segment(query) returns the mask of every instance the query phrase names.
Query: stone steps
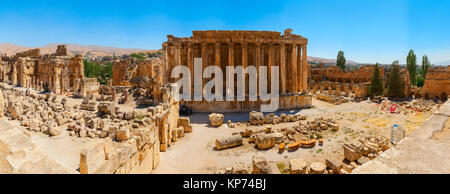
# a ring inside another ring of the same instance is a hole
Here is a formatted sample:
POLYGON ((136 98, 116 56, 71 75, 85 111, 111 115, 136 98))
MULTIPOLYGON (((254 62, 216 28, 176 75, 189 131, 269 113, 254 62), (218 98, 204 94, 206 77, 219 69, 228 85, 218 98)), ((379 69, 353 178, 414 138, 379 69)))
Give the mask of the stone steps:
POLYGON ((69 169, 65 167, 51 158, 34 144, 31 139, 18 129, 5 122, 0 120, 0 141, 8 146, 10 154, 6 158, 10 165, 13 169, 13 173, 28 174, 66 174, 79 173, 74 170, 69 169))

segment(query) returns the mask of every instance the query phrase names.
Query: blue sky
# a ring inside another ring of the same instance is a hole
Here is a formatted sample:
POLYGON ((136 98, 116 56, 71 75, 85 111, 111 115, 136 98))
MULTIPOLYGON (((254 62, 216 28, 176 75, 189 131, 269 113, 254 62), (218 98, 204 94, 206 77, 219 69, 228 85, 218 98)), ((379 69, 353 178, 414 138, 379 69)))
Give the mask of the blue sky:
POLYGON ((420 60, 425 53, 433 63, 450 60, 450 1, 446 0, 300 0, 273 1, 261 0, 229 0, 179 1, 175 0, 165 1, 117 1, 113 0, 101 1, 68 0, 60 1, 41 0, 37 1, 2 0, 0 4, 0 43, 11 43, 31 47, 43 46, 49 43, 63 43, 90 44, 128 48, 159 49, 169 33, 178 36, 191 36, 192 30, 259 30, 282 31, 287 28, 293 28, 293 32, 309 38, 308 56, 335 58, 338 50, 343 50, 347 59, 362 62, 373 63, 390 63, 397 58, 403 64, 409 49, 414 49, 420 60))

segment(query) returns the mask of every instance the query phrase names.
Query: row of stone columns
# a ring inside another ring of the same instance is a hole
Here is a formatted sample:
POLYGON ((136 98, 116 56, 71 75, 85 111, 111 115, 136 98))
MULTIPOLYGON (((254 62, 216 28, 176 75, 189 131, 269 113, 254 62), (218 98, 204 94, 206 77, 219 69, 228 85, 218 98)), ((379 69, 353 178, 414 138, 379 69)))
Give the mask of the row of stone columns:
MULTIPOLYGON (((296 44, 280 43, 279 49, 275 50, 275 43, 268 43, 268 60, 267 64, 268 86, 268 90, 271 91, 270 81, 271 79, 271 73, 270 68, 275 65, 275 52, 279 52, 280 88, 280 94, 307 92, 307 57, 306 44, 296 44), (292 48, 288 54, 287 52, 287 47, 292 48), (287 55, 291 57, 291 59, 287 59, 287 55)), ((166 61, 168 76, 166 81, 176 82, 176 80, 171 79, 170 75, 174 67, 182 65, 182 48, 181 43, 177 43, 172 46, 166 46, 164 56, 166 61), (173 55, 174 53, 173 59, 169 58, 169 50, 174 48, 173 55), (173 63, 169 63, 169 60, 173 60, 173 63)), ((221 67, 222 63, 221 60, 222 42, 214 42, 214 64, 208 64, 207 42, 200 43, 201 49, 201 59, 202 57, 203 71, 207 65, 213 65, 221 67)), ((187 65, 191 72, 191 77, 193 78, 194 68, 193 60, 194 56, 194 44, 190 42, 187 45, 187 65)), ((242 65, 244 69, 248 66, 248 42, 240 42, 242 50, 241 53, 242 65)), ((235 52, 235 42, 228 42, 228 63, 224 66, 235 66, 234 62, 235 52)), ((261 43, 255 43, 256 52, 254 56, 255 62, 254 66, 258 71, 261 64, 261 43)), ((248 94, 249 79, 247 74, 245 79, 246 93, 248 94)), ((191 79, 191 91, 193 93, 194 79, 191 79)), ((223 72, 224 84, 224 89, 226 89, 225 84, 225 72, 223 72)), ((202 79, 203 87, 206 83, 206 79, 202 79)))

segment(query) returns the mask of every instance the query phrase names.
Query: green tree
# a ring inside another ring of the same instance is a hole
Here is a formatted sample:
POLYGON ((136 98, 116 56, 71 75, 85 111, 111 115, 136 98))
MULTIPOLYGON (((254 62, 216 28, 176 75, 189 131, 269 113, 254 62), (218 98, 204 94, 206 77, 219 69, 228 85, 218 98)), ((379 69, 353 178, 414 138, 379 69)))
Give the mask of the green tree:
POLYGON ((341 67, 341 69, 343 69, 344 71, 345 67, 346 60, 344 54, 344 53, 341 49, 340 51, 339 49, 337 57, 336 66, 341 67))
POLYGON ((410 79, 410 83, 411 85, 415 85, 416 83, 416 74, 417 68, 416 55, 415 55, 413 50, 411 49, 408 54, 407 58, 406 59, 407 63, 407 67, 409 72, 410 79))
POLYGON ((112 79, 113 71, 113 63, 109 62, 104 65, 99 64, 92 61, 84 60, 84 69, 85 77, 90 78, 97 78, 100 84, 106 85, 108 84, 110 79, 112 79))
POLYGON ((431 65, 429 60, 427 56, 425 54, 422 58, 422 77, 425 78, 428 71, 428 69, 431 65))
POLYGON ((404 91, 404 83, 402 75, 400 73, 400 68, 398 60, 397 60, 392 63, 392 64, 389 72, 387 86, 388 84, 388 96, 393 97, 401 97, 405 96, 404 91))
POLYGON ((424 78, 421 74, 420 76, 417 76, 416 83, 417 81, 416 85, 419 87, 422 87, 424 84, 424 78))
POLYGON ((143 53, 134 53, 129 56, 136 58, 140 60, 144 60, 145 58, 145 54, 143 53))
POLYGON ((383 85, 380 76, 379 69, 379 65, 377 62, 376 65, 374 67, 374 71, 372 76, 371 81, 369 88, 369 95, 371 96, 382 95, 383 93, 383 85))

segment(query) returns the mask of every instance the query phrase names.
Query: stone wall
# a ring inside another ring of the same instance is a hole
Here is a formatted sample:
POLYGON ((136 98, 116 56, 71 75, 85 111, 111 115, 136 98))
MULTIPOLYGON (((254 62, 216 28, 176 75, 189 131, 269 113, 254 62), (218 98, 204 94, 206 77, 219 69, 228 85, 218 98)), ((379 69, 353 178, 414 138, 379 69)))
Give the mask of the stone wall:
POLYGON ((75 80, 75 84, 74 95, 78 97, 85 97, 89 95, 98 94, 100 89, 100 84, 97 80, 96 78, 85 78, 83 79, 77 79, 75 80))
POLYGON ((420 96, 427 98, 438 98, 447 99, 450 94, 450 66, 446 66, 448 67, 441 67, 436 69, 430 68, 426 76, 424 85, 420 90, 420 96))
POLYGON ((113 86, 132 86, 133 84, 129 82, 135 78, 143 77, 145 76, 150 79, 154 79, 155 82, 159 82, 163 81, 157 80, 159 74, 161 74, 159 68, 161 65, 161 60, 157 58, 148 60, 140 60, 133 58, 129 58, 118 61, 120 62, 114 62, 113 67, 113 86))
POLYGON ((363 98, 368 96, 368 90, 370 83, 371 82, 357 83, 343 83, 339 82, 323 81, 315 81, 313 80, 309 82, 310 90, 313 94, 320 92, 321 94, 325 94, 337 96, 346 96, 359 98, 363 98))
MULTIPOLYGON (((326 81, 346 83, 357 83, 370 82, 373 73, 374 65, 369 65, 361 66, 358 70, 352 71, 342 70, 340 67, 334 66, 325 67, 324 65, 318 65, 320 66, 311 69, 311 79, 315 81, 326 81)), ((379 66, 380 77, 384 77, 384 68, 379 66)))

